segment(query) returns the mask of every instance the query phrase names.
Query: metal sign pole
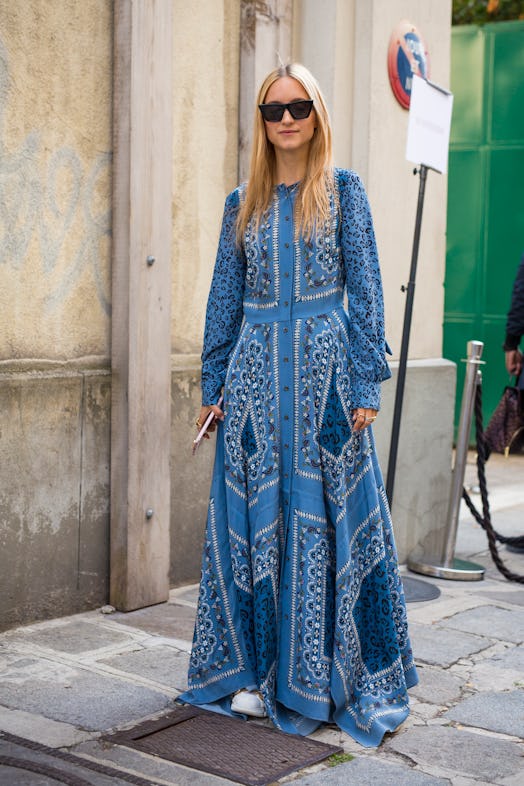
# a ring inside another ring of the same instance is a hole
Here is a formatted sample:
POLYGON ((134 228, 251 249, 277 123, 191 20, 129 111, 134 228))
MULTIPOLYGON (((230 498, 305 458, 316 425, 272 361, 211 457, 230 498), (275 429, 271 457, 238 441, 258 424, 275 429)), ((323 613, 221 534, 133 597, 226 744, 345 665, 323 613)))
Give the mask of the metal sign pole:
POLYGON ((413 308, 416 273, 420 239, 422 216, 428 167, 422 164, 418 170, 414 170, 415 175, 419 171, 420 177, 418 200, 410 272, 407 287, 401 288, 407 291, 402 338, 395 399, 386 484, 386 492, 390 507, 392 506, 398 447, 404 390, 408 355, 409 340, 413 308))

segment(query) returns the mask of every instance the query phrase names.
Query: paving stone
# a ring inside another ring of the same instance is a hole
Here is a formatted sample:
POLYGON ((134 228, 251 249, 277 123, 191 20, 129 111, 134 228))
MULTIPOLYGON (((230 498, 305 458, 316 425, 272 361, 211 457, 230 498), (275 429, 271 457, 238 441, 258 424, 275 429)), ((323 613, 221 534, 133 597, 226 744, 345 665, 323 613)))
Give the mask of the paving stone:
POLYGON ((406 766, 395 764, 366 757, 358 757, 352 761, 327 768, 319 772, 304 776, 292 781, 292 783, 302 786, 321 786, 325 784, 332 786, 348 786, 348 784, 357 784, 363 786, 450 786, 450 780, 432 776, 406 766))
MULTIPOLYGON (((487 486, 490 490, 490 497, 494 496, 500 489, 514 489, 518 482, 518 477, 524 477, 524 454, 512 454, 508 457, 497 453, 492 453, 485 467, 487 480, 487 486)), ((477 482, 476 454, 472 451, 468 452, 466 475, 477 482)))
POLYGON ((36 659, 17 671, 16 664, 12 664, 8 673, 3 675, 0 684, 0 704, 27 712, 38 714, 51 719, 71 724, 85 730, 106 730, 160 711, 170 705, 172 700, 170 696, 120 679, 107 677, 81 669, 74 669, 42 660, 36 659))
POLYGON ((347 741, 352 739, 345 733, 341 731, 338 727, 333 724, 323 725, 309 736, 312 739, 329 745, 345 747, 347 741))
POLYGON ((471 668, 469 679, 473 685, 476 691, 508 691, 518 687, 524 687, 524 647, 518 647, 514 646, 504 652, 497 653, 486 659, 482 659, 471 668))
POLYGON ((137 674, 162 685, 171 687, 181 692, 187 689, 187 675, 189 660, 189 655, 167 646, 155 646, 128 653, 123 654, 101 661, 115 669, 133 674, 137 674))
POLYGON ((516 690, 502 693, 480 693, 466 699, 445 714, 446 718, 468 725, 482 728, 492 731, 524 738, 524 690, 516 690))
POLYGON ((474 634, 516 643, 521 643, 523 639, 524 625, 524 611, 503 609, 495 606, 486 606, 458 613, 443 623, 447 627, 474 634))
MULTIPOLYGON (((476 554, 472 555, 475 562, 484 566, 486 570, 484 580, 490 580, 499 581, 502 579, 502 575, 498 570, 490 555, 487 551, 486 553, 476 554)), ((512 572, 519 575, 523 575, 522 560, 522 554, 509 551, 505 549, 500 549, 500 555, 506 568, 512 572)), ((519 535, 521 533, 519 528, 519 535)))
MULTIPOLYGON (((464 517, 460 515, 459 525, 456 539, 454 555, 469 560, 470 555, 484 552, 488 547, 487 537, 483 529, 472 517, 468 509, 466 508, 467 513, 464 517)), ((474 562, 478 562, 475 557, 474 562)))
POLYGON ((483 592, 482 595, 487 597, 490 599, 503 602, 514 605, 524 606, 524 590, 517 590, 515 591, 507 592, 489 591, 483 592))
POLYGON ((512 776, 498 780, 497 783, 501 786, 522 786, 522 772, 518 772, 518 773, 512 776))
POLYGON ((15 653, 8 657, 2 667, 2 678, 0 682, 0 689, 6 685, 23 685, 30 680, 41 681, 57 687, 70 687, 78 672, 76 668, 45 658, 38 658, 20 657, 15 653))
POLYGON ((414 720, 416 719, 420 720, 425 721, 432 719, 438 716, 442 708, 437 705, 423 702, 418 702, 412 709, 412 715, 414 720))
POLYGON ((414 687, 410 689, 409 694, 414 696, 424 702, 440 705, 447 705, 460 697, 463 684, 463 680, 453 674, 438 669, 426 667, 418 667, 419 683, 414 687))
POLYGON ((386 743, 386 747, 410 758, 416 761, 419 766, 438 766, 441 771, 472 776, 478 779, 484 779, 490 783, 499 782, 498 779, 518 772, 522 765, 520 746, 515 742, 497 739, 489 736, 450 727, 433 726, 429 727, 414 727, 405 733, 396 735, 386 743))
POLYGON ((170 592, 170 603, 176 603, 179 601, 192 604, 195 610, 197 606, 199 593, 199 584, 187 586, 175 589, 170 592))
MULTIPOLYGON (((453 786, 495 786, 493 781, 488 782, 482 779, 482 780, 475 777, 471 777, 459 776, 455 775, 452 780, 453 786)), ((497 781, 497 786, 500 786, 501 781, 497 781)), ((521 783, 516 786, 522 786, 521 783)))
POLYGON ((124 632, 112 631, 92 623, 82 620, 78 620, 66 624, 52 626, 32 631, 26 633, 22 630, 16 637, 24 642, 66 653, 75 654, 98 649, 114 645, 123 644, 130 640, 124 632))
POLYGON ((342 747, 345 753, 350 753, 354 755, 362 753, 362 746, 348 734, 341 731, 336 725, 323 725, 311 735, 312 739, 328 744, 342 747))
POLYGON ((475 665, 471 670, 468 677, 468 681, 475 692, 493 691, 500 692, 504 692, 511 691, 517 688, 524 688, 524 672, 500 668, 496 668, 491 659, 486 659, 475 665))
POLYGON ((512 647, 504 652, 494 655, 491 660, 495 666, 509 669, 519 671, 524 675, 524 646, 519 646, 515 647, 512 647))
POLYGON ((67 748, 92 738, 96 732, 89 732, 81 731, 69 724, 59 722, 33 714, 14 709, 9 709, 5 707, 0 707, 0 729, 11 734, 54 748, 67 748))
POLYGON ((415 660, 424 662, 433 665, 449 666, 461 658, 466 657, 489 647, 492 643, 489 639, 470 634, 457 631, 438 625, 433 626, 411 623, 410 628, 411 642, 414 654, 415 660))
POLYGON ((170 638, 176 638, 191 642, 193 637, 195 614, 195 609, 184 605, 173 603, 166 603, 155 606, 126 613, 116 613, 111 616, 111 621, 126 626, 130 626, 159 635, 170 638))

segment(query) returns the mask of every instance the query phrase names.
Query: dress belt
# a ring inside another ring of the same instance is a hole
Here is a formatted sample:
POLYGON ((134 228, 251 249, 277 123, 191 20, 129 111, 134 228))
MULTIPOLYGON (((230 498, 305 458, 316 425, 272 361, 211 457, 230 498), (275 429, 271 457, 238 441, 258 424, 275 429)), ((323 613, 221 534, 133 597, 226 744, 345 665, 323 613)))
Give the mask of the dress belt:
POLYGON ((304 300, 293 302, 287 306, 284 301, 276 305, 271 304, 267 309, 263 304, 256 304, 248 301, 244 301, 243 313, 245 321, 251 323, 265 323, 289 321, 315 316, 343 308, 343 300, 340 292, 320 298, 315 298, 308 301, 304 300))

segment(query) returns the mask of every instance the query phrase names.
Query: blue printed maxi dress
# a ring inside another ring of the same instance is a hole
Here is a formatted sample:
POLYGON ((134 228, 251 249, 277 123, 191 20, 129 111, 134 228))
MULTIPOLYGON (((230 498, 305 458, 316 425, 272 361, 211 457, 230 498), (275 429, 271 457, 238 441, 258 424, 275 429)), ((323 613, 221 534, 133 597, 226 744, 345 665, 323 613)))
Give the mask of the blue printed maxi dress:
POLYGON ((207 312, 202 361, 203 404, 215 403, 224 389, 224 422, 219 425, 202 566, 202 573, 187 691, 179 700, 230 713, 230 695, 242 688, 261 689, 270 719, 283 731, 308 734, 322 722, 335 722, 364 746, 378 745, 386 731, 394 730, 408 715, 407 688, 417 683, 389 510, 370 428, 354 435, 351 414, 355 407, 379 408, 380 382, 390 376, 385 354, 382 290, 371 215, 361 180, 351 171, 335 170, 330 224, 314 234, 310 242, 294 236, 294 207, 298 186, 278 186, 257 231, 249 224, 241 248, 235 242, 235 222, 244 187, 237 188, 227 199, 207 312))

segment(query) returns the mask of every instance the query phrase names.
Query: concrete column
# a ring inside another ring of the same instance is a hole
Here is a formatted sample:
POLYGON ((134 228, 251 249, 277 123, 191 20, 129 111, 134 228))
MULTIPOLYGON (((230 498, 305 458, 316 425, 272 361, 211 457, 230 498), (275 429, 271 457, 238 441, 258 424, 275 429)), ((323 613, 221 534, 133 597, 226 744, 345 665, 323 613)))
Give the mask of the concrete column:
POLYGON ((191 448, 195 432, 195 420, 200 408, 200 358, 207 300, 216 254, 225 196, 238 185, 238 109, 240 46, 240 0, 206 0, 192 4, 188 14, 188 0, 172 0, 174 9, 173 48, 173 169, 172 310, 171 337, 172 341, 171 508, 171 586, 197 581, 199 576, 215 445, 213 440, 207 441, 193 458, 191 448))
POLYGON ((243 0, 241 8, 240 41, 239 152, 239 178, 241 183, 248 176, 250 148, 252 136, 254 104, 258 89, 265 76, 281 62, 286 63, 292 59, 292 32, 293 0, 268 0, 264 3, 257 0, 243 0))
POLYGON ((169 589, 170 503, 170 332, 172 189, 172 64, 173 12, 171 0, 115 0, 114 100, 113 257, 111 480, 111 603, 125 611, 167 600, 169 589))
POLYGON ((355 0, 294 0, 293 33, 293 59, 304 64, 311 71, 318 81, 327 103, 333 127, 333 142, 335 163, 342 167, 349 167, 351 162, 352 131, 354 49, 353 45, 354 29, 354 10, 355 0))

